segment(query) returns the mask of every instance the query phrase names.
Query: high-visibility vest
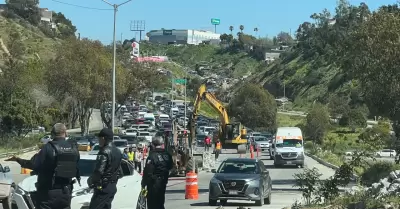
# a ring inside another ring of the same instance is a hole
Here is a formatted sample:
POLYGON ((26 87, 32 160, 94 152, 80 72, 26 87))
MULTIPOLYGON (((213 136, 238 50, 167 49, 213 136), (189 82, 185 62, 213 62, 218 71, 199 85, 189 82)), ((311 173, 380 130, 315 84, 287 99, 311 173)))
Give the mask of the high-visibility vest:
POLYGON ((134 161, 134 152, 130 153, 129 151, 128 154, 128 160, 130 161, 134 161))
POLYGON ((219 141, 216 145, 216 149, 219 149, 217 150, 221 149, 221 143, 219 141))

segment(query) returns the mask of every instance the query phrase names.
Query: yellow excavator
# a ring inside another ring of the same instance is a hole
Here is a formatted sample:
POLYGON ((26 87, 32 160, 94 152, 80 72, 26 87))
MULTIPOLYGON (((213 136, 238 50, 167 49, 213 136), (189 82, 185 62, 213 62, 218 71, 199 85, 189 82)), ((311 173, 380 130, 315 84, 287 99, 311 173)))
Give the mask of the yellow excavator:
POLYGON ((191 139, 194 140, 196 139, 196 122, 201 103, 201 101, 205 101, 209 103, 219 114, 220 118, 220 124, 218 137, 222 145, 222 149, 237 149, 239 154, 246 154, 246 145, 247 141, 246 137, 247 131, 242 125, 241 123, 231 123, 226 109, 223 104, 223 103, 218 100, 215 95, 207 91, 205 83, 199 87, 197 94, 194 104, 193 112, 189 122, 190 128, 191 139))

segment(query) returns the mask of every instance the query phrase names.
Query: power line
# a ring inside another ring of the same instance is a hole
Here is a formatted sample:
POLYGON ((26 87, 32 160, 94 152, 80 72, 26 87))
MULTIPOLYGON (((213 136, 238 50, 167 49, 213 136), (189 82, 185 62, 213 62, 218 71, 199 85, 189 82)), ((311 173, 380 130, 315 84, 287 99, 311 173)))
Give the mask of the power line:
POLYGON ((97 8, 89 7, 78 5, 68 3, 56 0, 52 0, 50 1, 56 2, 58 3, 67 5, 76 7, 85 9, 96 10, 103 10, 101 11, 108 10, 114 10, 112 9, 107 9, 97 8))

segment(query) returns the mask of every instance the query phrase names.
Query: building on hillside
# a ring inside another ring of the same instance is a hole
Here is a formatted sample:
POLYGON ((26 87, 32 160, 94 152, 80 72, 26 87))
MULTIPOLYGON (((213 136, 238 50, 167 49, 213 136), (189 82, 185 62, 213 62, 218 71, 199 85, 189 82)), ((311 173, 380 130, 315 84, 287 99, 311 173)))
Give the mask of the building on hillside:
POLYGON ((201 30, 175 29, 166 30, 165 28, 160 30, 153 30, 148 32, 147 34, 149 42, 153 43, 166 44, 188 44, 197 45, 202 43, 206 43, 213 44, 219 43, 220 38, 220 34, 208 31, 201 30))
POLYGON ((6 10, 7 8, 7 4, 0 4, 0 13, 6 10))
POLYGON ((279 52, 266 52, 265 55, 265 62, 270 63, 279 58, 279 57, 281 53, 279 52))
POLYGON ((50 11, 46 8, 40 8, 41 20, 42 21, 51 23, 49 22, 52 22, 52 11, 50 11))

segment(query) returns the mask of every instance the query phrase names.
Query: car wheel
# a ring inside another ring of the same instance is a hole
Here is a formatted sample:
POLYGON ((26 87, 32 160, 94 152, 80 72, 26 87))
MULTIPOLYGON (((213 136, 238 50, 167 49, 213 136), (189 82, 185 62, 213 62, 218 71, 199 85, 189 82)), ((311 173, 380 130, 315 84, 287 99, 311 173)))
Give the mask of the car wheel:
POLYGON ((12 209, 12 197, 14 193, 14 188, 12 187, 10 188, 10 192, 9 196, 2 201, 2 205, 3 209, 12 209))
POLYGON ((227 200, 220 200, 220 204, 223 206, 225 206, 227 204, 227 200))
POLYGON ((271 204, 271 193, 267 196, 269 197, 264 198, 264 204, 268 204, 267 205, 271 204))
POLYGON ((217 206, 217 200, 215 200, 209 199, 209 204, 208 202, 209 206, 217 206))

